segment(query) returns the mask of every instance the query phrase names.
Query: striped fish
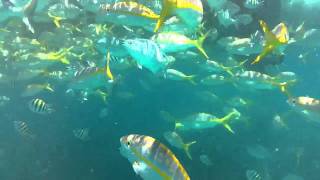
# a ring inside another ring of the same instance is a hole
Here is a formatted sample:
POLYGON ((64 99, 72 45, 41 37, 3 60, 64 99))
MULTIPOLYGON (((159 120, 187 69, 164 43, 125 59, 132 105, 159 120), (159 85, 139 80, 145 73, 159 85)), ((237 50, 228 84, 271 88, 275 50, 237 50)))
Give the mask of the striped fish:
POLYGON ((182 165, 172 152, 164 145, 152 137, 143 135, 132 134, 125 136, 121 137, 120 141, 121 145, 120 150, 121 154, 129 160, 132 165, 135 172, 139 175, 145 180, 190 180, 190 178, 186 171, 182 165))
POLYGON ((37 98, 33 99, 29 102, 29 109, 33 112, 40 114, 48 114, 53 112, 54 111, 49 104, 47 104, 44 100, 37 98))
POLYGON ((259 173, 255 170, 247 170, 246 173, 247 180, 262 180, 262 178, 259 173))
POLYGON ((18 133, 19 134, 24 137, 31 138, 31 139, 35 138, 35 135, 31 132, 27 123, 23 121, 15 121, 13 122, 14 128, 18 133))
POLYGON ((89 136, 89 129, 87 128, 82 128, 78 129, 75 129, 72 131, 75 137, 83 141, 88 141, 90 139, 89 136))

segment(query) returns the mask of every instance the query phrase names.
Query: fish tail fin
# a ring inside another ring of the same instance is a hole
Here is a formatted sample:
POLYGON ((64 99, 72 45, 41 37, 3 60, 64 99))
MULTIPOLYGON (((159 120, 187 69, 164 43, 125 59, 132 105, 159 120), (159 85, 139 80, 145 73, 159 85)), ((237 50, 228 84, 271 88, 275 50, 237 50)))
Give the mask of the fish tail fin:
POLYGON ((72 48, 73 50, 73 46, 70 46, 72 47, 65 49, 67 48, 62 49, 62 51, 61 51, 56 54, 58 57, 57 59, 62 63, 65 64, 70 64, 70 62, 67 58, 66 56, 68 52, 69 53, 72 48))
POLYGON ((166 19, 170 14, 171 8, 170 9, 170 4, 164 0, 162 9, 160 15, 160 16, 157 21, 157 23, 154 29, 155 34, 157 31, 158 33, 158 31, 164 23, 166 19))
POLYGON ((113 75, 110 69, 110 53, 108 50, 106 57, 106 62, 107 60, 105 68, 105 73, 108 78, 113 81, 114 79, 113 75))
POLYGON ((191 142, 190 142, 186 144, 185 144, 183 148, 186 154, 191 161, 192 159, 192 157, 189 150, 191 145, 195 144, 197 141, 193 141, 191 142))
POLYGON ((186 76, 185 79, 189 81, 191 84, 196 85, 198 84, 195 82, 196 75, 188 75, 190 76, 186 76))
POLYGON ((265 44, 263 48, 263 50, 255 59, 251 64, 255 64, 259 62, 265 57, 269 54, 275 49, 276 45, 275 45, 277 41, 278 41, 276 37, 270 30, 267 24, 262 20, 260 20, 259 23, 261 28, 262 28, 264 35, 265 40, 265 44))
POLYGON ((206 59, 210 59, 209 58, 203 47, 203 44, 208 35, 209 35, 210 31, 200 36, 197 40, 193 41, 194 44, 196 48, 200 51, 202 55, 204 55, 206 59))
POLYGON ((64 19, 61 17, 56 16, 52 15, 49 11, 48 13, 48 16, 53 19, 53 21, 56 27, 59 28, 61 27, 61 25, 60 21, 64 19))
POLYGON ((291 80, 293 81, 283 82, 278 84, 279 87, 281 92, 285 94, 288 98, 292 98, 293 97, 291 93, 289 92, 288 87, 296 82, 295 80, 291 80))
POLYGON ((51 92, 54 92, 54 90, 49 83, 46 83, 45 88, 47 90, 51 92))
POLYGON ((234 110, 228 114, 222 118, 221 118, 217 120, 216 121, 220 122, 227 130, 233 134, 235 134, 235 133, 229 124, 230 121, 236 118, 240 117, 241 114, 236 109, 232 109, 234 110))

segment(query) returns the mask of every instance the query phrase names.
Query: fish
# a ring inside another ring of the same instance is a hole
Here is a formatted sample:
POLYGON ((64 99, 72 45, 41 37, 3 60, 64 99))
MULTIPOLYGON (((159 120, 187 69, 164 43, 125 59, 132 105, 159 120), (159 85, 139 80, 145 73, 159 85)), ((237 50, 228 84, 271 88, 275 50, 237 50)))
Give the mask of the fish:
POLYGON ((31 131, 29 128, 28 124, 26 122, 22 121, 15 121, 13 122, 14 128, 18 134, 24 137, 31 138, 29 139, 34 139, 35 137, 35 136, 31 131))
POLYGON ((175 60, 172 56, 168 56, 163 52, 162 51, 158 44, 153 41, 148 39, 136 38, 134 39, 127 39, 123 41, 124 46, 132 57, 137 63, 138 64, 152 72, 152 73, 157 74, 161 73, 165 70, 167 66, 175 60))
POLYGON ((267 24, 267 23, 262 20, 260 20, 259 23, 264 33, 265 43, 263 49, 263 50, 254 60, 251 64, 256 64, 258 63, 264 58, 271 53, 283 46, 289 43, 289 32, 287 26, 283 23, 278 24, 271 32, 270 30, 267 24))
POLYGON ((207 59, 209 58, 207 54, 203 48, 203 43, 209 33, 207 33, 199 37, 198 39, 194 40, 190 39, 184 35, 179 33, 173 32, 160 32, 152 37, 152 41, 153 39, 160 47, 162 51, 166 53, 170 53, 184 51, 192 47, 194 47, 198 49, 203 56, 207 59))
POLYGON ((264 0, 246 0, 243 2, 243 6, 249 9, 256 9, 262 7, 264 4, 264 0))
POLYGON ((200 80, 200 82, 201 84, 211 86, 216 85, 220 85, 226 83, 230 81, 231 80, 223 75, 211 74, 213 75, 210 75, 200 80))
POLYGON ((21 96, 26 97, 33 96, 41 92, 46 91, 50 92, 54 92, 54 90, 49 83, 44 83, 46 84, 29 84, 22 93, 21 96))
POLYGON ((158 18, 157 23, 154 29, 154 32, 158 32, 160 28, 168 18, 174 15, 176 15, 184 21, 184 23, 188 25, 190 29, 194 29, 198 28, 202 21, 203 15, 203 6, 201 0, 163 0, 162 3, 162 9, 160 13, 160 17, 158 18))
POLYGON ((239 119, 241 115, 242 114, 235 109, 232 110, 232 111, 223 117, 222 118, 218 118, 211 114, 205 113, 197 113, 175 122, 175 130, 180 131, 187 131, 194 130, 209 129, 214 128, 218 125, 220 125, 224 126, 227 130, 233 134, 235 133, 234 131, 229 124, 231 120, 239 119))
POLYGON ((289 86, 294 84, 296 82, 297 78, 294 72, 282 72, 280 73, 276 76, 272 76, 262 73, 255 71, 244 71, 242 72, 238 72, 235 76, 236 80, 235 80, 237 84, 242 85, 249 86, 256 89, 263 89, 270 90, 275 88, 279 88, 281 92, 290 97, 291 95, 288 89, 289 86))
POLYGON ((230 37, 224 37, 218 40, 218 44, 226 49, 227 52, 231 54, 248 56, 259 53, 263 50, 263 46, 261 42, 262 41, 255 41, 258 39, 253 39, 257 37, 251 36, 253 37, 242 38, 234 37, 228 36, 230 37))
POLYGON ((148 29, 148 28, 151 24, 155 24, 157 20, 160 16, 157 14, 151 9, 142 4, 132 1, 120 1, 110 4, 106 3, 102 3, 99 8, 99 12, 98 12, 96 17, 96 21, 101 23, 104 22, 110 22, 116 24, 129 26, 135 26, 144 28, 148 29))
POLYGON ((53 19, 53 21, 57 28, 60 28, 61 26, 61 25, 60 21, 68 19, 69 20, 73 20, 77 18, 81 14, 83 10, 73 4, 70 4, 67 6, 66 7, 64 3, 58 3, 54 4, 48 8, 48 16, 53 19))
POLYGON ((298 97, 290 97, 287 101, 287 102, 295 111, 299 113, 305 117, 309 120, 316 122, 320 122, 319 120, 320 116, 320 100, 318 99, 306 96, 300 96, 298 97))
POLYGON ((40 59, 38 60, 48 61, 52 61, 61 62, 63 64, 70 64, 70 60, 67 57, 68 53, 70 53, 70 50, 74 48, 72 47, 68 48, 63 48, 56 52, 40 52, 33 54, 34 57, 40 59))
POLYGON ((88 141, 90 139, 89 134, 89 129, 87 128, 80 128, 72 130, 73 133, 75 137, 81 140, 82 141, 88 141))
POLYGON ((246 170, 246 176, 247 180, 262 180, 263 179, 259 173, 255 170, 249 169, 250 170, 246 170))
POLYGON ((194 80, 194 78, 197 76, 193 75, 187 75, 177 70, 168 68, 167 70, 166 68, 164 75, 166 79, 168 79, 178 81, 188 81, 193 84, 195 85, 196 83, 194 80))
POLYGON ((257 159, 263 160, 264 159, 269 159, 272 155, 269 150, 265 147, 259 144, 253 144, 255 145, 251 145, 247 147, 247 153, 251 156, 257 159))
POLYGON ((224 8, 228 1, 229 0, 207 0, 209 5, 212 10, 217 11, 224 8))
POLYGON ((53 110, 55 109, 52 109, 51 105, 46 103, 44 100, 37 98, 30 100, 28 104, 30 110, 35 113, 42 114, 49 114, 55 111, 53 110))
POLYGON ((183 139, 182 138, 177 132, 171 131, 167 131, 163 133, 164 138, 169 142, 169 144, 179 149, 183 149, 189 159, 192 160, 192 157, 189 150, 190 146, 196 143, 196 141, 193 141, 188 143, 184 143, 183 139))
POLYGON ((190 180, 189 175, 180 162, 172 152, 164 145, 160 142, 154 138, 146 135, 130 134, 131 135, 124 136, 120 138, 120 151, 121 155, 127 158, 132 165, 135 173, 145 180, 161 180, 159 179, 168 180, 190 180))
POLYGON ((202 153, 199 157, 199 158, 201 162, 202 163, 207 166, 212 166, 213 164, 212 160, 207 156, 209 155, 203 154, 202 153))

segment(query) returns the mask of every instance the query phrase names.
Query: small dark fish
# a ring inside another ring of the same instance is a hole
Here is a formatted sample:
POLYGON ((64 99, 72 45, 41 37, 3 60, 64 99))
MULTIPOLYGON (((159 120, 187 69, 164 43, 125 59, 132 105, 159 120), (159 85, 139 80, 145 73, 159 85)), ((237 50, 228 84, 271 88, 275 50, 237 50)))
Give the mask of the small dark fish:
POLYGON ((47 103, 43 100, 38 98, 34 99, 32 99, 29 103, 29 109, 33 112, 40 114, 48 114, 53 112, 54 111, 49 104, 45 104, 47 103))
POLYGON ((80 129, 82 128, 73 130, 73 133, 75 137, 83 141, 88 141, 89 139, 89 129, 87 128, 80 129))
POLYGON ((14 127, 15 129, 21 136, 33 139, 35 138, 35 135, 31 132, 27 123, 23 121, 14 121, 14 127))

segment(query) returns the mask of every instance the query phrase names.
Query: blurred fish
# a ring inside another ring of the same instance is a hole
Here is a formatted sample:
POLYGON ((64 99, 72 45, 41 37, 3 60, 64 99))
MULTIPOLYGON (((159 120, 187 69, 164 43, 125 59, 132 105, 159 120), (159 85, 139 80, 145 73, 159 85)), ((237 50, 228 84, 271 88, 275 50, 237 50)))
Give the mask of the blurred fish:
POLYGON ((0 20, 1 22, 5 21, 12 17, 17 17, 22 18, 23 23, 24 23, 30 32, 35 33, 35 31, 33 27, 30 22, 37 6, 38 2, 38 0, 29 0, 28 2, 24 1, 9 1, 7 0, 0 2, 4 5, 1 7, 0 13, 1 11, 0 20))
POLYGON ((133 1, 120 1, 110 4, 106 3, 102 3, 100 6, 99 11, 96 17, 96 21, 99 22, 110 22, 116 24, 131 26, 146 27, 146 29, 148 29, 147 27, 154 23, 159 19, 159 15, 154 12, 153 11, 153 10, 143 5, 133 1))
POLYGON ((247 38, 229 37, 224 37, 218 40, 218 44, 223 47, 228 51, 228 53, 232 54, 248 56, 252 54, 256 54, 262 51, 263 47, 260 41, 255 42, 253 38, 247 38))
POLYGON ((320 100, 311 97, 305 96, 302 96, 298 97, 292 97, 287 100, 287 103, 296 111, 305 117, 309 120, 316 122, 320 122, 319 120, 320 116, 320 100))
POLYGON ((251 64, 255 64, 258 63, 265 57, 276 50, 278 50, 289 42, 289 33, 286 25, 283 23, 278 24, 271 32, 270 30, 266 23, 264 21, 260 20, 259 22, 262 29, 264 33, 265 41, 264 47, 263 50, 255 59, 251 64))
POLYGON ((230 81, 230 79, 225 77, 226 76, 214 74, 212 75, 210 75, 202 79, 201 78, 201 82, 200 80, 201 84, 210 86, 215 85, 220 85, 225 83, 229 81, 230 81))
POLYGON ((87 128, 78 128, 80 129, 75 129, 72 131, 75 137, 81 140, 82 141, 88 141, 90 139, 89 134, 89 129, 87 128))
POLYGON ((192 160, 192 157, 189 150, 190 146, 196 143, 196 141, 193 141, 188 143, 184 143, 184 142, 182 138, 177 132, 172 131, 168 131, 163 134, 163 135, 165 139, 169 142, 169 144, 179 149, 183 149, 186 154, 188 157, 188 158, 192 160))
POLYGON ((196 84, 195 80, 194 82, 195 75, 187 75, 177 70, 173 69, 166 69, 164 75, 165 78, 168 79, 178 81, 188 81, 193 84, 196 84))
POLYGON ((155 74, 160 73, 171 63, 175 60, 171 57, 165 55, 157 44, 151 40, 145 39, 137 38, 135 39, 128 39, 124 41, 124 45, 127 50, 129 53, 138 64, 155 74))
POLYGON ((276 76, 269 76, 269 75, 254 71, 244 71, 236 74, 235 77, 237 79, 236 83, 240 85, 244 85, 249 86, 256 89, 269 89, 280 88, 281 91, 289 97, 291 96, 288 90, 288 87, 296 82, 297 78, 294 72, 282 72, 280 73, 276 76))
POLYGON ((189 176, 179 161, 171 151, 164 145, 155 139, 149 136, 140 135, 134 134, 121 137, 120 142, 121 146, 120 148, 120 152, 123 156, 127 158, 132 165, 135 173, 139 175, 142 179, 147 180, 164 179, 169 180, 190 180, 189 176))
POLYGON ((46 84, 29 84, 22 93, 21 96, 26 97, 33 96, 41 92, 46 91, 50 92, 54 92, 54 90, 49 83, 44 83, 46 84))
POLYGON ((35 99, 31 99, 33 100, 29 101, 28 105, 30 110, 35 113, 42 114, 49 114, 53 112, 54 112, 54 108, 53 110, 50 104, 45 104, 47 103, 43 100, 38 98, 35 99))
POLYGON ((49 52, 45 53, 43 52, 39 52, 33 55, 34 57, 40 59, 38 60, 49 61, 53 61, 60 62, 64 64, 70 64, 70 60, 67 57, 68 54, 73 47, 71 47, 67 49, 66 48, 62 48, 60 51, 56 52, 49 52))
POLYGON ((209 156, 205 154, 201 154, 199 158, 200 158, 200 160, 204 165, 208 166, 212 166, 213 164, 213 163, 209 157, 207 157, 209 156))
POLYGON ((252 170, 250 169, 246 171, 246 176, 247 180, 262 180, 262 178, 260 174, 255 170, 252 170))
POLYGON ((220 9, 224 8, 228 1, 229 0, 207 0, 210 7, 212 9, 215 11, 222 10, 220 9))
POLYGON ((17 132, 20 135, 24 137, 31 138, 29 139, 34 139, 35 137, 35 136, 31 131, 29 128, 28 124, 26 122, 22 121, 15 121, 13 122, 14 128, 17 132))
POLYGON ((257 159, 264 160, 262 159, 267 159, 271 157, 271 154, 269 150, 263 146, 259 144, 255 144, 255 145, 248 146, 247 149, 248 154, 257 159))
POLYGON ((65 19, 71 20, 76 18, 82 13, 82 9, 81 9, 76 6, 72 4, 70 4, 67 6, 66 7, 64 3, 57 3, 49 7, 48 12, 49 17, 51 17, 52 18, 55 25, 59 28, 61 27, 60 22, 62 20, 67 20, 65 19))
POLYGON ((162 9, 155 28, 153 32, 157 32, 159 29, 170 16, 176 15, 180 18, 188 25, 190 29, 194 30, 198 28, 198 27, 202 21, 203 15, 203 6, 201 0, 163 0, 162 5, 162 9))
POLYGON ((222 125, 230 132, 234 134, 235 133, 232 129, 229 124, 232 120, 238 119, 241 115, 237 110, 233 109, 232 112, 221 118, 218 118, 213 115, 205 113, 197 113, 193 115, 187 117, 181 120, 177 121, 176 120, 175 127, 176 130, 187 131, 193 130, 208 129, 216 127, 218 125, 222 125))
POLYGON ((245 0, 243 4, 243 6, 249 9, 256 9, 262 7, 264 4, 264 0, 245 0))
POLYGON ((280 180, 304 180, 304 178, 300 176, 293 174, 290 173, 288 174, 284 177, 280 180))
POLYGON ((184 51, 192 47, 196 47, 204 56, 207 60, 209 58, 207 54, 203 48, 203 43, 206 38, 208 34, 208 33, 199 37, 198 39, 194 40, 190 39, 184 35, 174 32, 162 32, 153 36, 152 39, 153 40, 158 44, 163 52, 167 53, 171 53, 175 52, 184 51))
POLYGON ((0 96, 0 107, 6 105, 10 100, 10 98, 6 96, 0 96))
POLYGON ((288 126, 283 117, 278 114, 274 115, 272 123, 273 125, 276 129, 281 129, 281 130, 285 129, 289 129, 288 126))
POLYGON ((46 70, 40 69, 26 69, 19 71, 15 79, 18 81, 23 81, 32 79, 46 74, 47 72, 46 70))

